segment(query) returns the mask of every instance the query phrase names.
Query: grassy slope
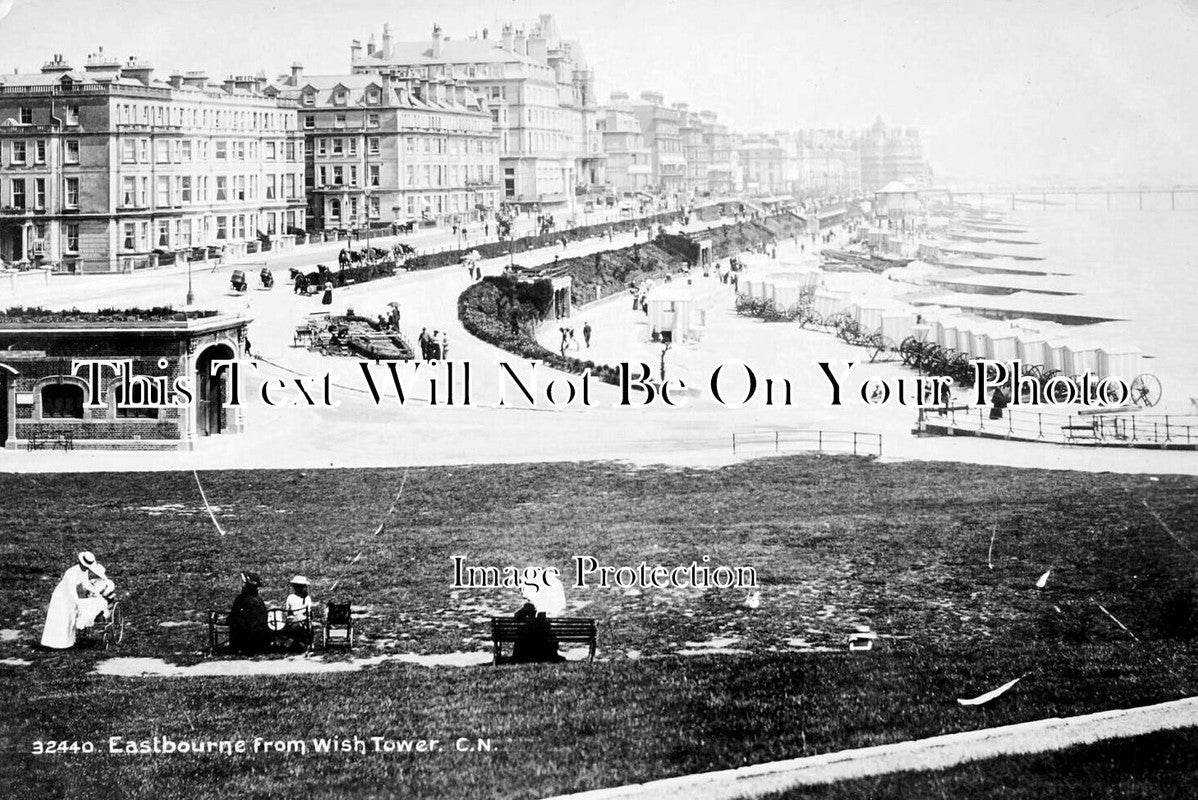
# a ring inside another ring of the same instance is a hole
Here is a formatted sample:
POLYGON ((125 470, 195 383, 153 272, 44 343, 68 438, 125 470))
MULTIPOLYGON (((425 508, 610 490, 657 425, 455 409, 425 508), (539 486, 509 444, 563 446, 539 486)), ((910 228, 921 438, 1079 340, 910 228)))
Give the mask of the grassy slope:
MULTIPOLYGON (((199 620, 207 607, 227 607, 242 567, 266 575, 268 599, 280 600, 285 578, 297 570, 314 578, 317 600, 359 551, 366 554, 343 575, 341 590, 372 610, 363 626, 372 647, 417 652, 474 650, 484 646, 488 609, 511 611, 520 601, 509 591, 449 591, 451 554, 465 554, 475 564, 555 563, 564 568, 572 554, 593 554, 606 563, 685 563, 709 553, 716 563, 756 565, 764 583, 762 608, 747 609, 741 593, 567 591, 601 622, 601 665, 513 670, 384 667, 356 675, 274 679, 117 680, 87 675, 97 653, 30 654, 23 643, 0 642, 0 657, 31 657, 35 666, 0 669, 25 681, 8 693, 7 740, 19 752, 36 736, 99 738, 112 732, 128 736, 378 735, 494 738, 494 753, 411 756, 118 759, 98 756, 35 760, 34 780, 52 797, 54 782, 122 781, 158 798, 184 797, 195 779, 257 797, 285 789, 316 798, 368 794, 401 783, 408 797, 507 795, 529 797, 1026 720, 1171 699, 1195 690, 1194 646, 1169 637, 1171 597, 1188 587, 1193 564, 1142 508, 1144 499, 1183 537, 1195 515, 1198 483, 1189 479, 1035 472, 950 465, 883 465, 835 459, 796 458, 757 462, 715 471, 633 470, 611 465, 562 464, 413 470, 397 512, 379 536, 373 534, 401 481, 402 471, 228 472, 202 476, 229 536, 219 537, 201 511, 191 475, 3 476, 0 626, 35 637, 52 583, 41 579, 49 564, 64 569, 73 550, 93 548, 132 596, 128 604, 136 626, 123 653, 198 661, 201 627, 160 627, 159 621, 199 620), (841 647, 845 630, 857 622, 905 639, 883 639, 871 654, 793 652, 787 639, 841 647), (737 636, 752 656, 676 657, 676 648, 717 635, 737 636), (1029 671, 1023 685, 992 707, 964 711, 953 701, 1029 671), (1097 610, 1093 597, 1146 641, 1136 645, 1097 610), (139 508, 171 503, 196 513, 155 515, 139 508), (1043 593, 1031 585, 1049 565, 1055 573, 1043 593), (993 571, 985 563, 993 523, 997 529, 993 571)), ((0 787, 16 773, 0 765, 0 787)))
POLYGON ((1198 728, 1094 744, 1052 753, 979 761, 943 771, 899 774, 825 786, 811 787, 769 796, 762 800, 844 800, 866 797, 876 800, 946 797, 980 800, 1126 800, 1130 798, 1192 798, 1198 795, 1198 770, 1194 769, 1198 745, 1198 728))

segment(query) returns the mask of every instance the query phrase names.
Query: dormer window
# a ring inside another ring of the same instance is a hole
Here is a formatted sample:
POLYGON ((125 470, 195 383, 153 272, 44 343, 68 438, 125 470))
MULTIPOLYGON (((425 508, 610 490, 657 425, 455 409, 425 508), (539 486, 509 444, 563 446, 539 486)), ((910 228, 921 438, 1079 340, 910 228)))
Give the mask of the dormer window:
POLYGON ((303 105, 308 106, 315 106, 315 94, 311 93, 305 93, 303 96, 303 105))
POLYGON ((334 103, 337 105, 342 106, 346 105, 348 98, 348 93, 343 90, 339 90, 334 93, 334 103))
POLYGON ((380 94, 379 90, 373 88, 368 90, 367 95, 367 101, 369 104, 376 105, 380 102, 380 94))
POLYGON ((21 107, 19 113, 19 118, 20 124, 27 125, 31 125, 33 122, 33 112, 31 107, 21 107))

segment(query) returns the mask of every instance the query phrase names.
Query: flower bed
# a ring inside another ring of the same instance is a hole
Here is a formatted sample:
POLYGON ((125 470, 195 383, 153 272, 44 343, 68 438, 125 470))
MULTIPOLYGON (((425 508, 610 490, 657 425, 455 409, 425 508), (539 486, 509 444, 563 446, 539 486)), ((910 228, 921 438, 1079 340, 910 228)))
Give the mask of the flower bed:
POLYGON ((9 323, 99 322, 182 321, 206 318, 216 316, 219 312, 212 310, 177 310, 169 306, 162 307, 118 309, 108 308, 95 311, 82 311, 76 308, 60 311, 53 311, 38 307, 26 307, 16 306, 0 312, 0 324, 9 323))

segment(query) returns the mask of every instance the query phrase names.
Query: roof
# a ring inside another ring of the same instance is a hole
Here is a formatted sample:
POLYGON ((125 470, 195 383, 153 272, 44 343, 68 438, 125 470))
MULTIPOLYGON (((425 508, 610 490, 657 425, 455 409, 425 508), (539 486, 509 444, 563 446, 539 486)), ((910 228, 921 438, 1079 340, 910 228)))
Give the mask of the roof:
POLYGON ((418 65, 448 63, 509 63, 516 62, 546 66, 542 61, 524 54, 504 49, 498 40, 485 39, 443 39, 441 43, 441 56, 434 58, 432 41, 418 42, 397 42, 392 44, 389 57, 382 58, 379 51, 356 59, 353 66, 362 65, 418 65))
POLYGON ((877 190, 876 194, 900 194, 915 193, 915 190, 909 187, 901 181, 891 181, 881 189, 877 190))

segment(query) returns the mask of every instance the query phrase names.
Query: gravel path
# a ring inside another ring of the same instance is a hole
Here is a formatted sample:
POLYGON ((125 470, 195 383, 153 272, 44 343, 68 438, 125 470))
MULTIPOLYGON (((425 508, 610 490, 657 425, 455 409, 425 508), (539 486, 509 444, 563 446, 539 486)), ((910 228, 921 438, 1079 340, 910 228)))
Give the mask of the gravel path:
POLYGON ((764 795, 802 785, 821 784, 898 772, 943 769, 967 762, 1006 755, 1038 753, 1094 743, 1101 740, 1142 735, 1152 732, 1198 726, 1198 696, 1150 706, 1108 711, 1065 718, 1054 718, 892 744, 805 757, 735 769, 671 778, 645 783, 561 796, 576 800, 731 800, 764 795))

